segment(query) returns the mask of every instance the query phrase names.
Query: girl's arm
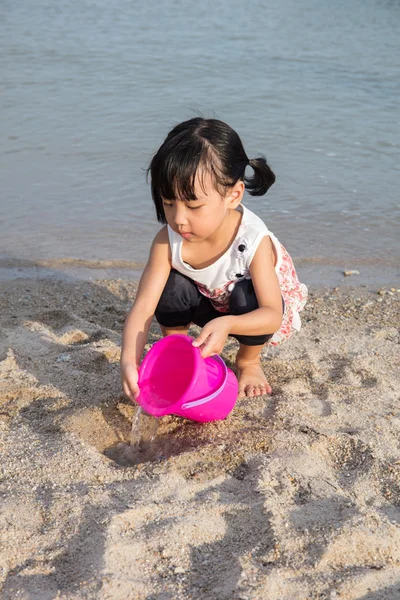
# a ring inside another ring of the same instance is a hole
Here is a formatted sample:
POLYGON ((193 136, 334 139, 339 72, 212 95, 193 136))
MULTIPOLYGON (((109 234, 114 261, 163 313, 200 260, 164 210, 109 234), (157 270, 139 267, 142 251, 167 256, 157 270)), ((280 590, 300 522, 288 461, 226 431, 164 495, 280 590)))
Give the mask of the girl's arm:
POLYGON ((265 236, 261 241, 252 260, 250 267, 250 273, 259 306, 256 310, 242 315, 227 315, 219 317, 207 323, 192 345, 199 346, 203 344, 201 351, 203 357, 221 352, 229 334, 246 335, 258 335, 274 333, 279 329, 282 321, 282 296, 275 269, 275 258, 272 243, 269 237, 265 236))
POLYGON ((282 320, 282 296, 280 287, 275 270, 275 256, 271 240, 269 236, 265 236, 261 241, 258 247, 250 265, 250 274, 258 302, 259 308, 243 315, 236 316, 232 316, 232 328, 229 333, 237 334, 254 335, 271 334, 276 332, 280 327, 282 320))
POLYGON ((171 263, 167 228, 165 227, 159 231, 154 240, 150 252, 149 259, 142 275, 134 303, 126 319, 123 332, 121 356, 121 368, 124 391, 134 401, 139 394, 138 381, 138 368, 147 340, 151 322, 157 305, 170 273, 171 263))

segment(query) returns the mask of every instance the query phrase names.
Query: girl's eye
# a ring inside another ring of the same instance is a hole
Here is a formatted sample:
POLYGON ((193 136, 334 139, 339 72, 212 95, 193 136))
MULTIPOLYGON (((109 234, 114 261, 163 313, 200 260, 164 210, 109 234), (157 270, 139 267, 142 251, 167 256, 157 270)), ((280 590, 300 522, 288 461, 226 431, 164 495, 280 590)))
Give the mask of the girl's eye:
MULTIPOLYGON (((169 203, 168 203, 164 201, 163 204, 164 207, 171 207, 175 204, 173 202, 169 203)), ((195 207, 188 205, 188 209, 191 210, 196 210, 200 208, 202 208, 203 205, 195 207)))

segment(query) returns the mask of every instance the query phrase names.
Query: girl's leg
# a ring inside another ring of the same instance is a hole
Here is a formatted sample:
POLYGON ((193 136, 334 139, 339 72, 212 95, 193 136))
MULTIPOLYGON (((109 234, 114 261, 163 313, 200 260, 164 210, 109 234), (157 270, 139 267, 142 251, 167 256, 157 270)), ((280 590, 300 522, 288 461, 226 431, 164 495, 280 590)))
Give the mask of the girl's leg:
POLYGON ((155 316, 160 326, 162 332, 164 336, 178 333, 183 334, 187 334, 191 321, 192 309, 192 305, 198 302, 196 290, 193 282, 175 270, 172 269, 159 301, 155 312, 155 316))
POLYGON ((170 328, 160 325, 161 330, 164 337, 168 335, 179 334, 187 335, 189 329, 189 325, 187 325, 179 327, 178 326, 174 327, 170 327, 170 328))
MULTIPOLYGON (((261 352, 265 343, 271 338, 273 334, 267 334, 255 336, 233 336, 240 342, 240 347, 236 359, 236 372, 239 383, 239 397, 247 396, 252 397, 271 393, 271 388, 265 376, 261 366, 261 352)), ((258 303, 252 282, 249 280, 242 280, 236 284, 230 298, 230 314, 238 315, 250 312, 258 308, 258 303)))
POLYGON ((160 326, 164 336, 174 334, 187 334, 189 327, 192 322, 202 325, 209 320, 214 317, 213 310, 210 302, 200 294, 196 285, 192 280, 173 269, 172 269, 156 309, 155 316, 160 326))

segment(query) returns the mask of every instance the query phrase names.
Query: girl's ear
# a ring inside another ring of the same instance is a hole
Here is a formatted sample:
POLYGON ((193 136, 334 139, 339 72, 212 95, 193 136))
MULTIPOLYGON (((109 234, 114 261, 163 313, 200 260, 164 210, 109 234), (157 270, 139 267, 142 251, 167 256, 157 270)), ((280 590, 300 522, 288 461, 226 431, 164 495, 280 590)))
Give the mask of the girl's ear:
POLYGON ((244 193, 245 189, 244 182, 239 180, 235 184, 230 190, 227 196, 228 204, 228 208, 235 209, 239 205, 242 200, 244 193))

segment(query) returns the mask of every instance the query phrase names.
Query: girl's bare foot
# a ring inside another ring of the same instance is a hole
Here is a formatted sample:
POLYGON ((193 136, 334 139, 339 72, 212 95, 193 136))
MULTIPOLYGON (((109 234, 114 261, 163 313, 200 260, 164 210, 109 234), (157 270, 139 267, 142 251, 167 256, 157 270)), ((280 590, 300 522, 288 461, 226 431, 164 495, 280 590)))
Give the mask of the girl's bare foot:
POLYGON ((271 387, 268 382, 261 367, 260 361, 250 363, 238 362, 236 364, 236 373, 239 383, 239 398, 247 396, 248 397, 254 397, 269 394, 272 392, 271 387))

